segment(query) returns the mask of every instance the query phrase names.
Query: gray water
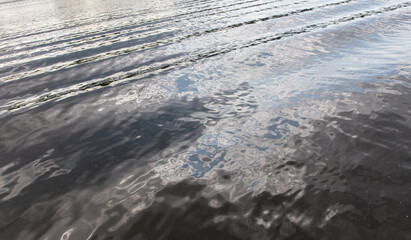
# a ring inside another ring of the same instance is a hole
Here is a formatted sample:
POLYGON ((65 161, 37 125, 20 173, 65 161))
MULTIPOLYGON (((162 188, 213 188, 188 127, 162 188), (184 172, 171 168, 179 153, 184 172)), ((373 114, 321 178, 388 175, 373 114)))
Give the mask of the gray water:
POLYGON ((0 0, 0 239, 214 239, 411 239, 411 2, 402 0, 316 0, 310 1, 260 0, 199 0, 0 0))

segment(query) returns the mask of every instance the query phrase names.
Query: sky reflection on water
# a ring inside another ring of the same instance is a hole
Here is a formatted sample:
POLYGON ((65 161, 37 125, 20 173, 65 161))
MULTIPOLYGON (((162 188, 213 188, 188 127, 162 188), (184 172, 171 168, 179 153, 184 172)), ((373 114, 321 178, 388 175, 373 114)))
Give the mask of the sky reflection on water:
POLYGON ((411 111, 410 98, 411 60, 410 2, 357 0, 333 1, 116 1, 42 1, 21 0, 0 2, 0 168, 0 239, 409 239, 411 235, 410 175, 411 111))

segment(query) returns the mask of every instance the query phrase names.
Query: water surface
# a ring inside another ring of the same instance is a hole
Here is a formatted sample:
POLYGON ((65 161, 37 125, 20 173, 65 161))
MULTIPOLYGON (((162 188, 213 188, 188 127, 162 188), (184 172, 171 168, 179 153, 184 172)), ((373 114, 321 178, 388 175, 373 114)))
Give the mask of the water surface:
POLYGON ((132 0, 0 0, 0 239, 317 239, 411 239, 411 2, 402 0, 289 1, 279 0, 244 1, 132 0))

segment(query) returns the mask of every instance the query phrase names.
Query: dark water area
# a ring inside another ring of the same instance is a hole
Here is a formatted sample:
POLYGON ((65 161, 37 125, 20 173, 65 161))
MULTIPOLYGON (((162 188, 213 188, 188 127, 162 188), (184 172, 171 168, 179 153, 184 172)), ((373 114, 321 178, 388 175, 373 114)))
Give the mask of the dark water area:
POLYGON ((402 0, 289 1, 281 0, 200 0, 113 0, 0 0, 0 239, 179 239, 411 239, 411 2, 402 0))

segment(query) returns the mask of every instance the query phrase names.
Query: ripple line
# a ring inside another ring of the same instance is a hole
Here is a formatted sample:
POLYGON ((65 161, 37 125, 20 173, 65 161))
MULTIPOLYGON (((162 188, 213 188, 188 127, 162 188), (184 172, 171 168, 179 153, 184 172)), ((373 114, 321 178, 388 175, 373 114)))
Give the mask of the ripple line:
POLYGON ((154 74, 160 74, 178 67, 183 67, 191 63, 200 61, 201 60, 232 52, 239 49, 247 48, 270 42, 276 41, 282 39, 305 33, 309 33, 317 29, 323 29, 331 26, 349 22, 359 19, 384 13, 411 6, 411 2, 405 2, 405 3, 394 5, 376 10, 365 11, 355 14, 330 21, 321 23, 308 25, 299 29, 286 31, 269 37, 259 38, 241 45, 234 45, 216 50, 205 52, 189 58, 182 58, 178 60, 172 60, 160 64, 156 63, 157 66, 151 66, 140 70, 132 71, 113 77, 103 79, 96 81, 91 81, 87 84, 82 83, 71 86, 68 88, 63 88, 38 97, 32 97, 30 101, 24 101, 20 103, 12 105, 4 105, 0 111, 0 116, 3 116, 12 111, 20 109, 20 110, 35 107, 42 103, 63 98, 67 98, 78 94, 82 92, 86 92, 110 85, 114 83, 123 83, 131 81, 135 81, 154 74))

